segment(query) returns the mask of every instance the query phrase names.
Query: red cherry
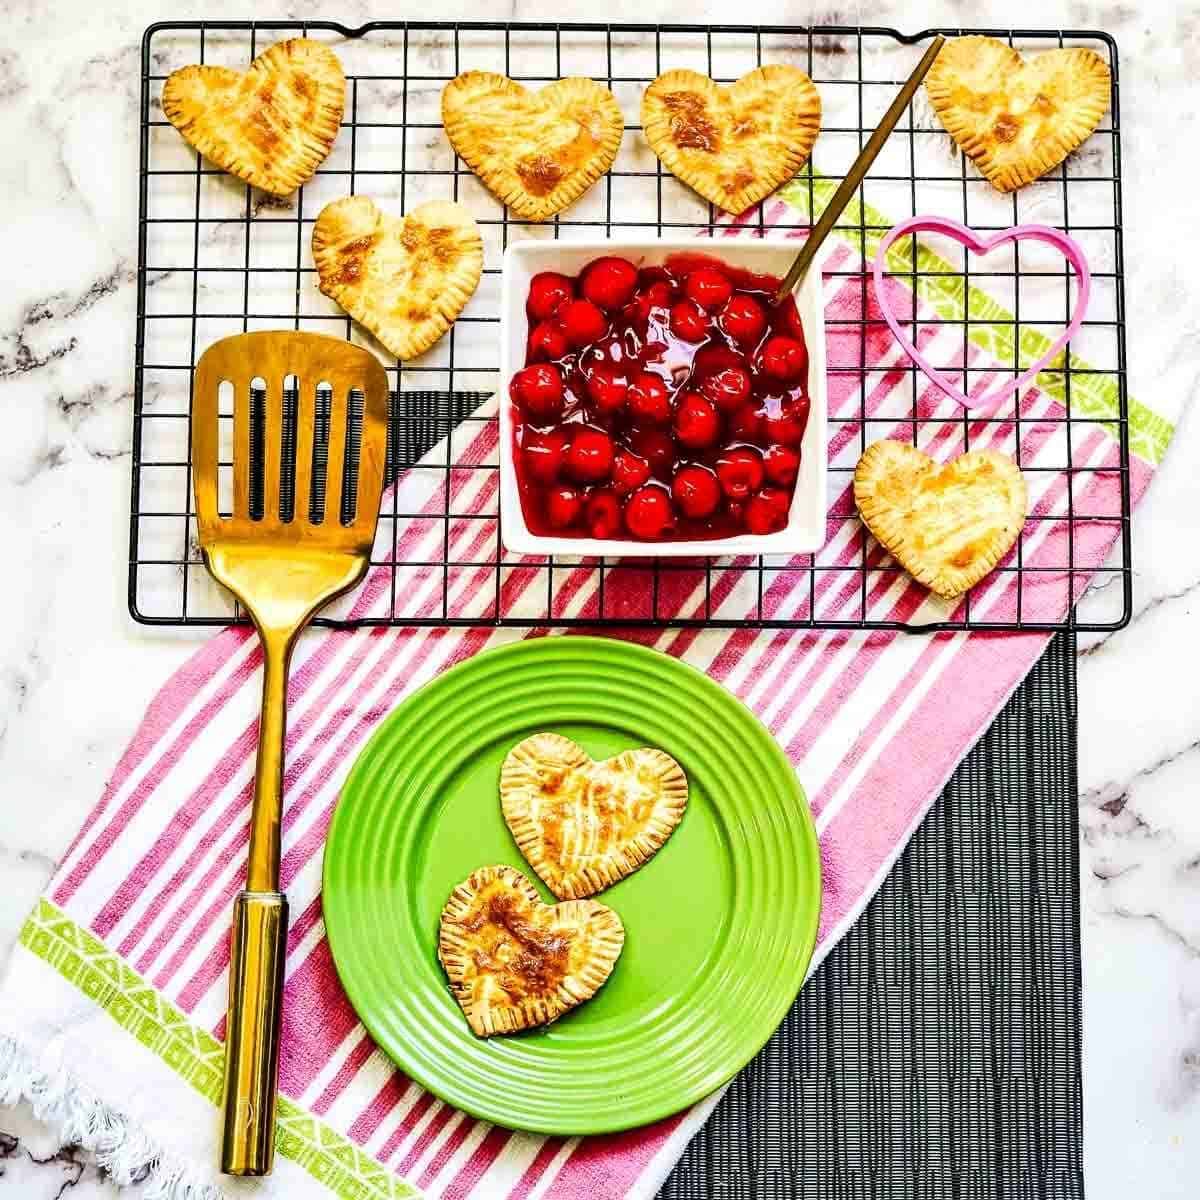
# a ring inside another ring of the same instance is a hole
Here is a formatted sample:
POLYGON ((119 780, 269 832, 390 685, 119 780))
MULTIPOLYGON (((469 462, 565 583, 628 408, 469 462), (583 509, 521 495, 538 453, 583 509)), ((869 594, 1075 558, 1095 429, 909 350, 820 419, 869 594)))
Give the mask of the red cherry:
POLYGON ((764 469, 767 480, 774 484, 789 488, 794 484, 797 478, 801 461, 799 452, 791 446, 777 444, 768 447, 763 456, 764 469))
POLYGON ((616 367, 608 363, 598 363, 592 367, 586 378, 586 391, 599 412, 610 414, 617 412, 624 407, 628 385, 624 374, 616 367))
POLYGON ((711 515, 717 508, 721 499, 721 489, 716 477, 710 469, 697 465, 686 465, 677 472, 672 483, 672 497, 679 508, 687 517, 698 519, 711 515))
POLYGON ((673 304, 670 311, 669 325, 672 333, 681 340, 694 343, 702 341, 709 335, 709 319, 703 309, 692 300, 686 299, 673 304))
POLYGON ((564 393, 562 377, 557 367, 550 364, 535 364, 524 368, 515 373, 510 383, 510 394, 513 400, 532 416, 543 421, 557 418, 562 413, 564 393))
POLYGON ((653 310, 666 310, 671 304, 672 290, 670 284, 663 280, 658 280, 637 291, 625 312, 631 322, 643 325, 648 322, 653 310))
POLYGON ((627 448, 620 448, 616 453, 611 473, 612 485, 618 495, 627 495, 647 481, 651 473, 650 464, 647 459, 627 448))
POLYGON ((744 512, 744 522, 748 531, 759 536, 780 531, 786 527, 788 520, 788 498, 785 492, 777 488, 765 487, 747 500, 744 512))
POLYGON ((733 289, 731 281, 718 269, 711 267, 700 267, 689 274, 685 282, 684 289, 686 296, 707 312, 713 312, 720 308, 731 296, 733 289))
POLYGON ((791 337, 803 343, 805 338, 802 322, 793 296, 788 296, 776 309, 775 325, 777 332, 791 337))
POLYGON ((666 267, 661 265, 655 266, 649 265, 641 268, 639 272, 639 281, 641 286, 645 287, 659 281, 671 282, 671 276, 666 267))
POLYGON ((748 371, 739 366, 730 366, 704 378, 700 387, 701 392, 722 412, 729 413, 738 409, 748 400, 751 392, 751 377, 748 371))
POLYGON ((798 446, 802 441, 807 421, 808 405, 806 400, 785 400, 769 405, 763 417, 763 434, 768 441, 785 446, 798 446))
POLYGON ((583 508, 583 496, 576 488, 565 486, 553 488, 547 493, 545 502, 547 522, 555 529, 563 529, 575 523, 583 508))
POLYGON ((673 427, 675 436, 680 443, 691 450, 701 449, 713 445, 720 435, 721 422, 717 409, 711 401, 695 392, 688 392, 681 397, 676 408, 673 427))
POLYGON ((585 521, 592 538, 612 538, 620 532, 622 517, 620 502, 612 490, 602 489, 592 493, 587 502, 585 510, 585 521))
POLYGON ((656 429, 641 429, 633 431, 630 439, 633 449, 648 462, 652 474, 658 478, 665 480, 670 478, 675 456, 674 444, 669 434, 664 431, 656 429))
POLYGON ((588 426, 579 426, 574 430, 565 458, 567 471, 574 478, 582 482, 594 483, 607 479, 612 468, 614 457, 613 441, 607 432, 588 426))
POLYGON ((574 298, 574 282, 565 275, 553 272, 542 272, 531 279, 527 304, 527 311, 530 317, 539 321, 548 319, 563 305, 574 298))
POLYGON ((781 382, 790 383, 800 380, 806 375, 808 364, 808 354, 803 342, 785 335, 773 335, 766 340, 760 353, 762 371, 768 376, 781 382))
POLYGON ((643 294, 651 308, 668 309, 673 295, 672 285, 666 280, 656 280, 643 290, 643 294))
POLYGON ((716 464, 716 474, 725 495, 731 500, 743 500, 762 486, 764 474, 762 456, 755 450, 748 447, 735 447, 722 453, 716 464))
POLYGON ((634 421, 649 425, 664 425, 670 420, 671 414, 670 394, 666 384, 660 376, 650 372, 643 372, 635 377, 629 384, 627 392, 627 402, 629 411, 634 421))
POLYGON ((693 360, 693 378, 702 379, 731 367, 747 369, 748 365, 745 357, 725 345, 709 344, 698 349, 693 360))
POLYGON ((735 294, 724 304, 718 315, 718 323, 723 332, 734 342, 745 349, 757 344, 765 330, 767 324, 766 315, 760 304, 750 296, 742 294, 735 294))
POLYGON ((599 340, 608 332, 609 324, 603 312, 594 304, 587 300, 571 300, 562 306, 558 314, 568 341, 572 347, 579 348, 599 340))
POLYGON ((526 471, 531 478, 543 483, 551 483, 557 480, 563 467, 567 442, 567 432, 562 426, 543 432, 526 429, 522 436, 523 461, 526 471))
POLYGON ((580 282, 580 289, 582 296, 607 312, 615 312, 631 299, 637 286, 638 270, 629 262, 618 257, 604 257, 594 261, 583 272, 580 282))
POLYGON ((580 367, 586 374, 595 364, 614 364, 623 365, 629 356, 619 334, 609 333, 580 352, 578 358, 580 367))
POLYGON ((657 540, 673 525, 674 517, 670 497, 664 488, 653 484, 647 484, 635 491, 626 501, 624 515, 626 527, 634 537, 644 540, 657 540))
POLYGON ((752 402, 735 411, 728 419, 728 434, 731 442, 758 442, 762 436, 762 420, 758 407, 752 402))
POLYGON ((559 324, 552 321, 543 321, 534 328, 529 338, 528 357, 529 361, 562 359, 568 352, 569 347, 565 333, 559 324))

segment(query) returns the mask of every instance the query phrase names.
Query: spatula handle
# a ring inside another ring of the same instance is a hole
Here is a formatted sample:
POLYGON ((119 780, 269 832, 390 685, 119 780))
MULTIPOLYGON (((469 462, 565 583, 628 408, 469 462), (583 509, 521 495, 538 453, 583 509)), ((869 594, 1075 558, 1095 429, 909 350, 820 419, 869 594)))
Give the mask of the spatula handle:
POLYGON ((288 913, 286 897, 280 893, 241 892, 235 900, 231 948, 229 1004, 226 1039, 226 1081, 221 1171, 234 1175, 262 1176, 271 1172, 274 1150, 275 1110, 288 913))
POLYGON ((259 624, 264 660, 263 696, 247 872, 247 888, 235 900, 231 947, 229 1002, 227 1022, 222 1172, 234 1175, 262 1176, 270 1173, 273 1166, 276 1094, 288 912, 286 898, 279 890, 280 841, 288 666, 296 629, 276 629, 259 624))

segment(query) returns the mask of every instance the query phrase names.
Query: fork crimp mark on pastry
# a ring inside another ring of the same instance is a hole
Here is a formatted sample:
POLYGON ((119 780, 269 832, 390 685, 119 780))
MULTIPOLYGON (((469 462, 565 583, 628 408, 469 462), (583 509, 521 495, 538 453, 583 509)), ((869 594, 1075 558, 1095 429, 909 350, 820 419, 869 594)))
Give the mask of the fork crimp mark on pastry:
POLYGON ((505 75, 469 70, 449 82, 442 92, 442 119, 451 146, 490 190, 519 217, 536 221, 548 219, 575 201, 611 167, 621 141, 624 123, 619 105, 609 89, 590 79, 573 77, 558 80, 533 93, 505 75))
POLYGON ((500 792, 503 815, 525 859, 559 899, 595 895, 638 869, 663 846, 684 815, 688 798, 688 784, 681 766, 662 750, 646 748, 625 751, 598 763, 571 739, 552 733, 538 733, 522 741, 509 752, 501 767, 500 792))
POLYGON ((333 147, 344 113, 346 81, 338 56, 320 42, 302 37, 277 43, 257 56, 245 72, 212 65, 188 65, 173 72, 163 84, 162 112, 196 150, 220 168, 273 195, 287 196, 310 178, 333 147))
POLYGON ((1052 170, 1092 134, 1107 109, 1112 88, 1109 67, 1099 55, 1087 48, 1055 48, 1025 58, 1009 44, 994 38, 974 35, 955 39, 943 48, 930 70, 925 84, 932 106, 952 138, 998 190, 1009 193, 1052 170))
POLYGON ((483 244, 477 225, 464 206, 442 199, 420 205, 400 219, 384 212, 367 196, 351 196, 333 202, 320 211, 313 228, 312 245, 320 289, 379 339, 390 352, 404 361, 415 357, 435 343, 457 318, 480 282, 483 262, 483 244))
POLYGON ((784 64, 769 64, 753 70, 728 86, 721 86, 705 75, 686 69, 666 71, 650 84, 642 100, 641 117, 646 139, 665 167, 699 194, 727 212, 738 215, 793 178, 809 156, 821 125, 821 101, 815 85, 801 69, 784 64))
POLYGON ((1021 471, 1010 458, 994 450, 969 451, 942 466, 910 444, 885 439, 870 446, 860 458, 854 473, 854 497, 862 519, 877 539, 913 577, 943 598, 956 598, 990 572, 1013 545, 1022 530, 1027 512, 1027 490, 1021 471))
POLYGON ((439 927, 438 956, 472 1031, 480 1037, 511 1033, 549 1023, 593 996, 608 979, 624 944, 624 929, 618 914, 595 900, 570 900, 554 905, 545 904, 528 878, 511 866, 481 867, 454 888, 443 909, 439 927))

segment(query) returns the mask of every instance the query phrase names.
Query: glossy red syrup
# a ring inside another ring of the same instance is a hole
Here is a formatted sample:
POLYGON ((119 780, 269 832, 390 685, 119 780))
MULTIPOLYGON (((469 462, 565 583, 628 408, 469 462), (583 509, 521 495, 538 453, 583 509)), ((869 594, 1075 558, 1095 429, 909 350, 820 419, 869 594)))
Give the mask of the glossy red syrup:
POLYGON ((527 303, 530 333, 524 367, 509 382, 514 411, 514 456, 522 509, 530 530, 535 534, 687 542, 784 529, 800 463, 800 445, 808 419, 807 350, 793 300, 775 308, 770 300, 779 280, 732 268, 704 254, 674 256, 665 266, 640 268, 615 256, 594 260, 576 277, 547 273, 533 278, 527 303))

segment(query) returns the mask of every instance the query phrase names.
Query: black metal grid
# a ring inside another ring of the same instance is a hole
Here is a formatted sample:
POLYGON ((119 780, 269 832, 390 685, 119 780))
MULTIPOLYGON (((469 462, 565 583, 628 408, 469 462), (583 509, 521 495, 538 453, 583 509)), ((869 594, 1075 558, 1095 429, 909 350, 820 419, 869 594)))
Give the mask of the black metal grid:
MULTIPOLYGON (((1061 462, 1020 463, 1032 483, 1044 472, 1065 478, 1065 495, 1029 521, 1063 552, 1051 562, 1027 563, 1025 539, 999 571, 1015 577, 1015 608, 997 619, 972 601, 896 617, 876 602, 901 571, 867 537, 843 492, 861 449, 878 436, 907 436, 923 447, 947 421, 931 416, 916 367, 903 362, 908 395, 886 410, 869 410, 868 342, 884 325, 870 304, 867 273, 856 257, 830 273, 837 285, 860 296, 859 312, 830 322, 830 383, 849 377, 858 392, 858 413, 829 422, 843 449, 831 461, 830 541, 825 550, 792 559, 644 560, 518 558, 501 549, 496 503, 466 514, 455 502, 466 475, 497 472, 494 456, 466 470, 453 464, 448 436, 457 421, 485 421, 473 409, 496 385, 499 256, 511 238, 714 233, 721 216, 662 170, 630 122, 614 169, 573 207, 541 228, 513 217, 487 193, 444 141, 437 101, 443 83, 469 66, 500 70, 535 86, 565 74, 589 74, 613 87, 629 120, 645 85, 664 68, 688 64, 726 82, 763 61, 792 61, 806 69, 823 93, 824 124, 811 161, 797 179, 808 211, 772 231, 806 230, 934 30, 908 35, 884 28, 510 24, 275 22, 160 22, 143 39, 138 299, 129 575, 129 610, 138 621, 161 624, 221 624, 243 617, 205 575, 195 537, 187 431, 192 365, 208 343, 230 332, 283 326, 333 332, 378 347, 317 292, 308 244, 312 223, 322 204, 348 192, 367 191, 397 213, 427 198, 450 196, 471 207, 485 238, 485 267, 480 289, 447 336, 418 361, 393 365, 392 471, 442 472, 437 513, 407 511, 386 493, 375 564, 391 572, 389 607, 356 621, 326 616, 325 624, 695 625, 933 630, 1116 629, 1131 615, 1129 442, 1122 256, 1119 83, 1116 44, 1104 33, 1008 29, 987 31, 1022 49, 1090 45, 1110 63, 1112 110, 1087 147, 1038 184, 1001 200, 951 148, 942 126, 911 108, 837 229, 864 258, 891 222, 920 211, 938 211, 985 231, 1032 218, 1058 226, 1085 243, 1094 264, 1093 309, 1071 348, 1061 375, 1064 419, 1002 407, 990 417, 962 414, 960 439, 967 448, 996 436, 1020 461, 1023 438, 1036 431, 1062 448, 1061 462), (328 39, 348 67, 347 113, 334 153, 295 198, 281 203, 233 180, 190 151, 162 117, 158 99, 168 71, 193 60, 242 65, 278 38, 300 34, 328 39), (1098 535, 1116 537, 1116 552, 1080 600, 1076 546, 1098 535), (442 526, 440 548, 410 559, 396 555, 399 532, 416 520, 442 526), (469 612, 453 609, 452 584, 472 572, 487 579, 492 594, 469 612), (1083 456, 1103 427, 1118 434, 1120 463, 1099 466, 1083 456), (441 597, 410 611, 404 577, 441 580, 441 597), (1078 402, 1098 381, 1108 388, 1116 410, 1102 415, 1078 402), (491 524, 485 538, 455 536, 470 520, 491 524), (568 593, 593 595, 586 609, 571 610, 568 593), (1027 597, 1054 596, 1052 619, 1027 597), (776 605, 776 590, 791 584, 790 599, 776 605), (677 608, 677 596, 690 589, 690 608, 677 608), (1018 437, 998 434, 1007 418, 1018 437)), ((950 265, 949 278, 1011 296, 1012 318, 922 320, 919 327, 962 326, 961 347, 980 325, 1011 326, 1014 377, 1023 333, 1069 314, 1073 293, 1067 265, 1044 270, 1014 249, 1011 266, 986 271, 950 265), (1030 309, 1030 294, 1051 285, 1063 299, 1051 312, 1030 309)), ((915 289, 936 286, 940 280, 915 268, 904 275, 915 289)))
POLYGON ((823 962, 766 1048, 736 1080, 660 1192, 661 1200, 815 1200, 1082 1199, 1081 977, 1079 929, 1075 639, 1059 635, 957 772, 863 915, 823 962))

